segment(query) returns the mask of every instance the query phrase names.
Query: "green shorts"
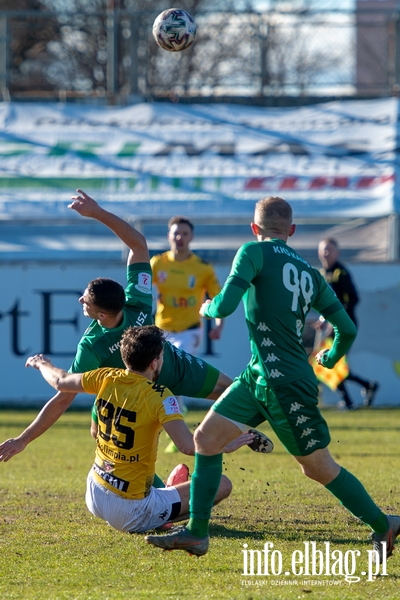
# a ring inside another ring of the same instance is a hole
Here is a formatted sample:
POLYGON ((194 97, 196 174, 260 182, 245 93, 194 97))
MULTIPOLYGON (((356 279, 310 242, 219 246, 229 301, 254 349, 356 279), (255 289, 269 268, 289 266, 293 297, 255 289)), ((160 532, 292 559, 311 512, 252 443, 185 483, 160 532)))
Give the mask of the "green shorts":
POLYGON ((318 449, 327 447, 330 442, 329 429, 318 408, 318 384, 312 377, 300 380, 284 385, 273 387, 265 387, 255 384, 245 370, 231 385, 211 408, 222 416, 251 427, 257 427, 260 423, 268 421, 277 436, 289 453, 295 456, 305 456, 318 449))
MULTIPOLYGON (((164 362, 159 376, 157 382, 170 389, 173 394, 177 396, 184 396, 200 398, 207 398, 213 391, 216 385, 220 372, 214 367, 208 363, 200 359, 177 348, 167 341, 164 345, 164 362)), ((92 410, 92 418, 97 424, 97 409, 95 403, 92 410)))

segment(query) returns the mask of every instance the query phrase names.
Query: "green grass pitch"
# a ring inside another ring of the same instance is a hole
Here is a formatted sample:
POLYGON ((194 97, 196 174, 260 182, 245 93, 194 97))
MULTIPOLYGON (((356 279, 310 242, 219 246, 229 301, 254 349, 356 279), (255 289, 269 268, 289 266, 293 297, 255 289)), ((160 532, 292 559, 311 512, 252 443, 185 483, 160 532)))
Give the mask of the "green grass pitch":
MULTIPOLYGON (((367 569, 367 552, 370 548, 369 529, 345 511, 325 489, 304 477, 296 464, 276 439, 267 425, 260 428, 275 441, 275 451, 269 455, 257 454, 246 448, 224 457, 224 472, 233 481, 232 496, 215 509, 211 529, 212 539, 209 554, 199 559, 182 552, 163 552, 146 544, 143 535, 121 534, 89 514, 84 503, 85 482, 94 454, 94 443, 89 434, 89 413, 68 412, 49 431, 6 464, 0 463, 0 597, 7 599, 77 599, 81 600, 158 599, 274 600, 287 599, 396 599, 400 597, 400 545, 387 564, 387 575, 368 580, 359 574, 367 569), (355 569, 361 581, 349 583, 340 575, 297 576, 284 574, 294 552, 305 550, 305 542, 316 541, 316 549, 324 549, 324 542, 330 542, 330 551, 340 551, 344 556, 351 551, 360 551, 355 569), (250 550, 262 551, 266 542, 271 542, 277 558, 279 552, 284 564, 284 573, 244 575, 244 558, 250 550)), ((366 409, 345 413, 326 409, 324 413, 332 432, 331 452, 340 463, 359 477, 378 504, 388 513, 400 513, 400 456, 399 439, 400 409, 366 409)), ((4 440, 19 433, 33 419, 33 412, 1 411, 0 416, 0 439, 4 440)), ((193 457, 162 453, 169 440, 161 434, 157 473, 165 479, 177 462, 186 462, 192 470, 193 457)), ((193 430, 203 416, 203 412, 189 412, 187 420, 193 430)))

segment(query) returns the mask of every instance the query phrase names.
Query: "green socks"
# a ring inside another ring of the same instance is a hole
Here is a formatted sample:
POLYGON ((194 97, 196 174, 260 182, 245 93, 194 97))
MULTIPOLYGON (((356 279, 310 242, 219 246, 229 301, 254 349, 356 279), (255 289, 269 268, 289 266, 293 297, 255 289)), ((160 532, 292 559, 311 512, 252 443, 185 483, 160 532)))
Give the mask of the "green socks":
POLYGON ((325 486, 341 503, 343 506, 364 523, 370 526, 375 533, 382 534, 386 532, 388 527, 386 516, 374 502, 358 479, 348 471, 342 467, 338 475, 332 482, 325 486))
POLYGON ((211 456, 206 456, 196 453, 195 456, 195 469, 191 479, 190 500, 190 519, 186 528, 190 531, 193 536, 201 538, 208 535, 208 527, 212 509, 216 495, 220 484, 222 472, 222 454, 211 456))

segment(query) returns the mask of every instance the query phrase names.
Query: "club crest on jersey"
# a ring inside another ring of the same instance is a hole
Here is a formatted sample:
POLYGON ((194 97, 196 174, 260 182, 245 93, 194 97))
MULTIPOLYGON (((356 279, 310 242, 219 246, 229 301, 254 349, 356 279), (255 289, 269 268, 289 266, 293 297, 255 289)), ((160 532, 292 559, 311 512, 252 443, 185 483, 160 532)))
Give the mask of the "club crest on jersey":
POLYGON ((167 272, 165 271, 159 271, 157 275, 157 276, 159 283, 163 284, 166 281, 167 277, 167 272))
POLYGON ((146 294, 150 294, 152 293, 152 289, 151 276, 149 273, 143 273, 143 272, 138 274, 138 282, 135 286, 136 289, 141 292, 146 294))
POLYGON ((169 397, 168 397, 163 401, 163 405, 166 413, 168 415, 176 414, 180 414, 180 410, 178 402, 176 398, 172 396, 169 397))
POLYGON ((109 461, 104 460, 102 465, 101 465, 104 471, 110 473, 114 471, 115 467, 115 463, 113 463, 109 461))
POLYGON ((188 284, 189 288, 194 288, 196 279, 196 277, 192 275, 190 275, 188 279, 188 284))

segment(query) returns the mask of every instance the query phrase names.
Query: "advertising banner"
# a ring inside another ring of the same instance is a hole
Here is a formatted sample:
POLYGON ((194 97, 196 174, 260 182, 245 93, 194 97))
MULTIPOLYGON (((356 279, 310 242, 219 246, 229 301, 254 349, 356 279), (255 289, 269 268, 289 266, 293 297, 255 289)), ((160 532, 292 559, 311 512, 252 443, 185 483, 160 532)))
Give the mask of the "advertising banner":
POLYGON ((220 104, 198 105, 182 105, 162 103, 144 103, 126 107, 92 107, 83 105, 0 103, 0 216, 22 218, 66 216, 65 198, 69 198, 72 189, 82 188, 108 204, 111 210, 136 216, 168 215, 182 211, 190 215, 251 215, 255 201, 266 195, 282 195, 293 204, 296 217, 358 216, 377 217, 392 214, 397 208, 394 198, 396 134, 398 99, 392 98, 368 101, 343 101, 296 108, 268 108, 220 104))
MULTIPOLYGON (((61 262, 57 263, 21 263, 0 265, 2 288, 0 303, 0 344, 2 360, 2 384, 0 390, 0 404, 25 405, 41 405, 54 394, 54 390, 31 369, 25 369, 26 358, 36 353, 42 353, 48 356, 56 366, 68 369, 75 354, 77 342, 91 321, 83 315, 82 306, 78 301, 89 281, 97 277, 110 277, 125 285, 126 280, 125 267, 122 263, 80 262, 75 264, 61 262)), ((379 391, 373 405, 398 405, 400 394, 400 354, 398 343, 400 332, 400 265, 352 265, 352 272, 359 288, 362 300, 358 311, 359 323, 358 336, 347 360, 353 372, 379 382, 379 391)), ((241 303, 233 315, 227 317, 221 341, 213 342, 206 355, 205 342, 200 356, 234 379, 244 368, 250 359, 249 337, 241 303)), ((337 393, 323 387, 323 402, 335 405, 339 398, 337 393)), ((349 390, 356 404, 362 403, 359 386, 349 383, 349 390)), ((229 266, 216 266, 216 272, 220 282, 224 282, 229 273, 229 266)), ((90 407, 92 400, 89 396, 81 395, 73 402, 75 407, 81 405, 90 407)))

